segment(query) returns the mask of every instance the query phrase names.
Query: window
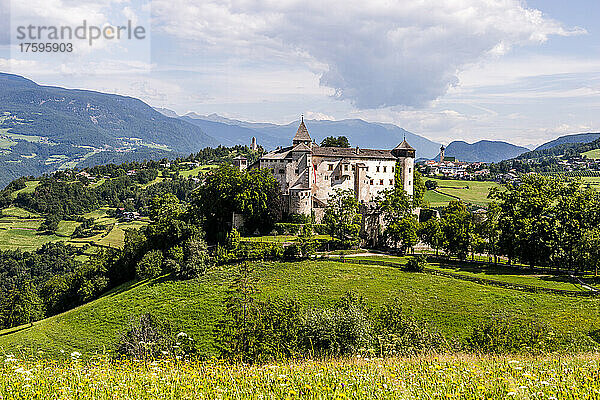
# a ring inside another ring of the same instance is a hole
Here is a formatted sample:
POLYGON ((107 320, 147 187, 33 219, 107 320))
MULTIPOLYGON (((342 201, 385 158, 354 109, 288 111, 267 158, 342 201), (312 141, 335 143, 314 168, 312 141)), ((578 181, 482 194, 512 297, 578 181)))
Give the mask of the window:
POLYGON ((366 168, 365 168, 367 172, 369 171, 369 167, 367 165, 366 168))
POLYGON ((392 166, 391 172, 394 173, 394 167, 392 166))
POLYGON ((329 180, 329 176, 327 175, 325 175, 324 178, 325 180, 329 180))
POLYGON ((344 168, 345 171, 348 171, 349 166, 347 165, 345 165, 344 168))
POLYGON ((341 178, 339 176, 335 176, 335 179, 338 180, 341 178))
POLYGON ((328 170, 331 171, 333 170, 333 164, 329 164, 328 166, 328 170))
POLYGON ((411 168, 409 166, 408 172, 411 173, 411 168))
POLYGON ((382 179, 380 179, 380 185, 383 185, 384 184, 384 180, 382 179))
POLYGON ((393 186, 394 182, 391 178, 389 181, 391 186, 392 184, 393 186))
POLYGON ((372 178, 370 181, 370 185, 373 185, 374 184, 374 180, 372 178))
POLYGON ((282 174, 284 173, 284 169, 279 169, 279 173, 282 174))
POLYGON ((376 172, 380 172, 380 168, 378 165, 376 168, 376 172))
POLYGON ((297 167, 295 170, 296 175, 297 174, 299 174, 299 170, 297 167))
POLYGON ((384 165, 383 170, 384 173, 388 171, 385 170, 388 168, 385 166, 384 165))

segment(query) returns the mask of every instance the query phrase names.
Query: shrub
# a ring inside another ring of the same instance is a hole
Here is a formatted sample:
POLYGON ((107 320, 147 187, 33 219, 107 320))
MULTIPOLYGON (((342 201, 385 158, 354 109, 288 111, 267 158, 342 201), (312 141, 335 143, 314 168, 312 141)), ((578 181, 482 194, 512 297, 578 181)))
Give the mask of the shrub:
POLYGON ((426 180, 425 182, 425 186, 427 190, 435 190, 438 186, 438 182, 433 180, 426 180))
POLYGON ((146 253, 142 258, 136 265, 136 276, 140 279, 152 279, 158 277, 162 273, 163 255, 160 250, 153 250, 146 253))
POLYGON ((131 320, 129 329, 121 336, 117 349, 117 353, 127 357, 138 359, 143 359, 158 358, 168 356, 179 356, 194 353, 195 349, 193 342, 186 333, 180 333, 174 337, 172 333, 172 328, 168 323, 150 314, 143 314, 136 320, 131 320))
POLYGON ((347 293, 332 309, 311 309, 305 312, 299 334, 300 347, 314 356, 336 356, 356 354, 368 351, 372 343, 372 325, 366 308, 361 299, 347 293))
POLYGON ((384 305, 374 313, 374 328, 376 339, 376 352, 381 356, 398 356, 413 355, 421 353, 447 351, 450 347, 448 343, 443 336, 423 322, 418 322, 414 318, 404 315, 400 304, 397 300, 395 303, 384 305))
POLYGON ((210 256, 206 242, 200 238, 190 238, 183 245, 183 259, 179 262, 172 264, 176 277, 184 279, 190 279, 198 277, 206 273, 207 270, 214 264, 214 260, 210 256))
POLYGON ((425 256, 421 254, 412 257, 409 259, 406 265, 405 270, 411 272, 423 272, 427 264, 427 260, 425 256))
POLYGON ((560 350, 570 347, 574 338, 567 337, 555 334, 548 325, 538 321, 530 321, 505 318, 494 318, 475 327, 467 342, 470 350, 486 353, 542 353, 560 350))

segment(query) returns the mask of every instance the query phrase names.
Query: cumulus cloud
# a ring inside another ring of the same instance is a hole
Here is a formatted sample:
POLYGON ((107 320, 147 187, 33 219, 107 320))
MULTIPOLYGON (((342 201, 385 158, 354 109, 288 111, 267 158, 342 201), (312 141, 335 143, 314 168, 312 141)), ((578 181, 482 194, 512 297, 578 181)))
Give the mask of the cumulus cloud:
POLYGON ((171 35, 202 44, 205 48, 239 57, 297 60, 320 74, 320 84, 335 90, 335 98, 350 101, 359 108, 374 108, 398 105, 420 107, 443 95, 459 82, 458 74, 465 68, 485 58, 501 56, 515 46, 543 43, 551 35, 570 35, 586 32, 579 28, 567 29, 562 24, 543 15, 540 11, 528 8, 519 0, 484 1, 478 0, 449 1, 427 0, 418 1, 356 0, 278 0, 233 0, 229 1, 155 0, 153 4, 155 27, 171 35))

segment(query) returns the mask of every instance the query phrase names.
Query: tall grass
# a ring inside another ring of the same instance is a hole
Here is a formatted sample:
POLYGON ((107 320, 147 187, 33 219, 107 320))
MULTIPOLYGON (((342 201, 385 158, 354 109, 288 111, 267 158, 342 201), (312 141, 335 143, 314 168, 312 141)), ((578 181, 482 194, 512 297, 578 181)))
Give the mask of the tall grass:
POLYGON ((598 353, 560 358, 496 357, 457 354, 397 359, 347 359, 316 362, 309 361, 256 366, 228 365, 217 362, 157 361, 153 362, 111 361, 102 357, 85 362, 77 360, 77 354, 73 354, 73 361, 22 360, 9 355, 0 365, 0 399, 197 399, 296 398, 319 399, 325 398, 384 399, 390 398, 465 399, 597 399, 600 392, 600 366, 598 353))

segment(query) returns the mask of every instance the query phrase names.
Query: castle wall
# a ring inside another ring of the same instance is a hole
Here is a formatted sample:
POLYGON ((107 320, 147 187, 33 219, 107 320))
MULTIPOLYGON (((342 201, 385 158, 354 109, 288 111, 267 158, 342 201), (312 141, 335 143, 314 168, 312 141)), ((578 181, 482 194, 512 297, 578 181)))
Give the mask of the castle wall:
POLYGON ((394 187, 394 173, 396 164, 395 160, 354 158, 356 159, 346 159, 323 157, 318 157, 314 156, 312 161, 316 166, 316 180, 312 187, 312 193, 318 199, 326 203, 336 189, 352 189, 357 195, 357 200, 367 202, 372 201, 381 191, 394 187), (364 165, 363 169, 356 165, 364 165))

